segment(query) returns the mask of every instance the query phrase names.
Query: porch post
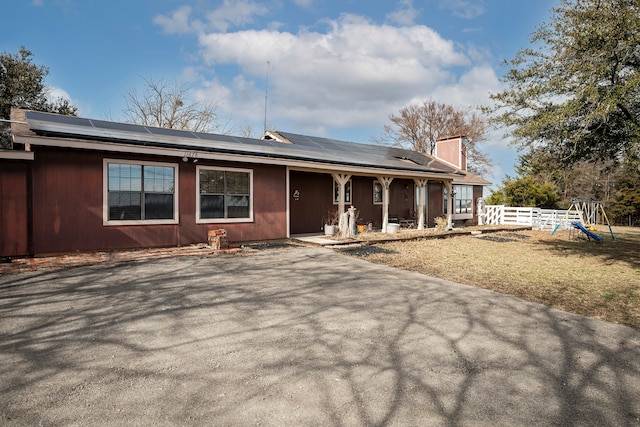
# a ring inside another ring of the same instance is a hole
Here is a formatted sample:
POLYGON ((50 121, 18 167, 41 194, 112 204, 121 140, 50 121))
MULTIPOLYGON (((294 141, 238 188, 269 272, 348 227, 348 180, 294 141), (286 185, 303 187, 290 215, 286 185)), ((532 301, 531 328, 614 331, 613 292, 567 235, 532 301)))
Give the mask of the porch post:
POLYGON ((383 186, 383 204, 382 213, 383 215, 382 228, 381 232, 386 233, 387 228, 389 215, 389 191, 390 185, 393 180, 393 177, 381 176, 377 178, 383 186))
POLYGON ((425 189, 427 185, 428 179, 421 179, 415 178, 414 181, 417 187, 419 188, 417 201, 418 209, 418 217, 417 230, 424 230, 425 218, 425 189))
MULTIPOLYGON (((342 174, 336 173, 332 175, 334 180, 338 183, 339 187, 339 195, 338 206, 339 214, 342 215, 345 211, 345 186, 351 177, 351 175, 347 174, 342 174)), ((333 193, 332 196, 333 198, 333 193)))
POLYGON ((447 201, 447 226, 449 229, 453 228, 452 216, 453 210, 453 190, 452 181, 444 181, 445 186, 447 190, 447 196, 448 194, 447 201))

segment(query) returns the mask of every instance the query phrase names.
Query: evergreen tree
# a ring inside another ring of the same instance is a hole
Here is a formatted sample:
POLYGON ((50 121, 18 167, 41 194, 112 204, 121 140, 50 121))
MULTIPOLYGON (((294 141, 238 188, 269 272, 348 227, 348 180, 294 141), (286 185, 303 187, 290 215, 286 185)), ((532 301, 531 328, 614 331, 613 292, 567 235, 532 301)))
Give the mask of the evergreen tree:
POLYGON ((533 35, 530 47, 519 51, 509 63, 510 71, 503 78, 508 87, 502 92, 491 95, 496 105, 487 110, 494 114, 493 121, 508 128, 517 145, 536 149, 542 147, 566 164, 585 159, 619 159, 628 153, 637 151, 640 138, 640 18, 640 0, 560 0, 559 6, 553 9, 550 22, 543 24, 533 35))
MULTIPOLYGON (((20 108, 71 115, 77 115, 77 108, 73 106, 66 100, 50 100, 48 91, 44 81, 49 72, 48 67, 32 64, 32 53, 24 47, 21 47, 17 54, 5 53, 0 53, 0 119, 9 120, 11 108, 20 108)), ((9 134, 10 128, 8 122, 0 122, 0 148, 10 148, 9 134)))

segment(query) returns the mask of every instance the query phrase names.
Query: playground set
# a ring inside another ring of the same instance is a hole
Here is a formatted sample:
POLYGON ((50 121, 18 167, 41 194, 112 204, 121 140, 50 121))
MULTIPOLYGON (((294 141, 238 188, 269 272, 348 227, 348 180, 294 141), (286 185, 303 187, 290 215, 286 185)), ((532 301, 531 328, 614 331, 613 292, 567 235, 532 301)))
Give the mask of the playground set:
MULTIPOLYGON (((585 235, 589 241, 602 242, 604 238, 594 232, 597 231, 596 225, 602 220, 603 225, 606 221, 612 241, 615 237, 601 201, 585 200, 574 200, 571 206, 567 211, 561 223, 565 222, 570 212, 574 210, 580 214, 581 221, 571 221, 570 238, 574 230, 585 235)), ((560 223, 552 229, 551 236, 555 233, 560 226, 560 223)))

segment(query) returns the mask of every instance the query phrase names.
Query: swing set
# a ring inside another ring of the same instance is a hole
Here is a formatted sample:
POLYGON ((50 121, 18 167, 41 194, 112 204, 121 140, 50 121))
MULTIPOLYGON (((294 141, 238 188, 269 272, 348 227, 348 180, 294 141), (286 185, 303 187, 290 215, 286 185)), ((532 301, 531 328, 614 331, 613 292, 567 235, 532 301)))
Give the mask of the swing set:
POLYGON ((589 241, 592 239, 597 242, 601 242, 603 238, 594 232, 597 231, 596 226, 602 217, 602 224, 606 221, 612 241, 616 239, 601 201, 585 200, 574 200, 562 219, 559 224, 554 227, 551 233, 552 236, 558 229, 561 223, 565 223, 570 211, 574 209, 579 213, 581 220, 571 222, 572 229, 570 231, 576 230, 586 235, 589 241))

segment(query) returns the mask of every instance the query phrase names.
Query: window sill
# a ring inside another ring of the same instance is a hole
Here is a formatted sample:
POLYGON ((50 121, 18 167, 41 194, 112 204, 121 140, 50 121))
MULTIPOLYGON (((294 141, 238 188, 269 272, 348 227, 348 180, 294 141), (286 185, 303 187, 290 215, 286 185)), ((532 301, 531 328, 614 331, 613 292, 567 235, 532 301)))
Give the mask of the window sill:
POLYGON ((253 218, 218 218, 214 219, 196 219, 196 224, 215 224, 236 223, 252 223, 254 222, 253 218))
POLYGON ((179 221, 175 220, 129 220, 125 221, 119 220, 117 221, 104 221, 102 226, 138 226, 161 225, 172 225, 179 224, 179 221))

